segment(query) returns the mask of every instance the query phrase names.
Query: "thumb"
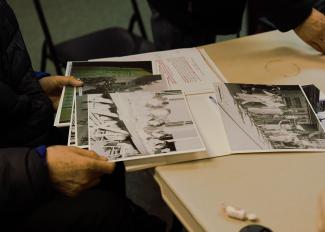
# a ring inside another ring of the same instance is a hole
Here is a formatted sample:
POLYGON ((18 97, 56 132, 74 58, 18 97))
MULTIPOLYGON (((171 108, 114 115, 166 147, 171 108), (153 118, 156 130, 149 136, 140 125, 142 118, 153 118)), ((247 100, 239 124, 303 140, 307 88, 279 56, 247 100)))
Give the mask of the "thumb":
POLYGON ((61 84, 59 85, 68 86, 66 85, 74 86, 78 87, 83 85, 83 82, 77 79, 72 76, 57 76, 57 81, 61 84))
POLYGON ((75 79, 77 78, 70 76, 72 77, 68 77, 68 85, 79 87, 83 85, 83 82, 79 79, 75 79))
POLYGON ((115 167, 115 163, 106 161, 97 160, 93 160, 92 163, 92 164, 94 171, 100 172, 103 173, 110 174, 114 171, 115 167))
POLYGON ((75 153, 79 153, 77 154, 83 156, 90 158, 106 161, 107 161, 107 158, 104 156, 99 156, 95 151, 89 150, 84 149, 72 146, 68 148, 75 153))

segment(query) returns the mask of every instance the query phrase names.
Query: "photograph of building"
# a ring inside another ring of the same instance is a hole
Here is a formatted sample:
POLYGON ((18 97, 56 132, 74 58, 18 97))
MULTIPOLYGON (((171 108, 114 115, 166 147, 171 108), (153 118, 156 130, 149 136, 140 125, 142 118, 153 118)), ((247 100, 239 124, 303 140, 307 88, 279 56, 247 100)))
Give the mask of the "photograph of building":
MULTIPOLYGON (((93 83, 97 80, 91 80, 96 78, 103 79, 108 78, 107 83, 114 82, 114 78, 118 77, 123 78, 148 76, 152 75, 152 61, 136 61, 132 62, 128 61, 122 62, 93 62, 82 61, 78 62, 68 62, 67 67, 67 71, 66 75, 70 75, 75 77, 83 81, 84 83, 83 87, 78 88, 77 95, 82 95, 84 90, 89 90, 91 94, 103 91, 101 86, 97 86, 93 83), (95 89, 95 91, 91 90, 95 89)), ((67 86, 64 91, 64 94, 62 102, 62 108, 58 109, 59 119, 59 123, 65 123, 70 122, 71 114, 71 109, 74 95, 74 91, 73 87, 67 86)))
POLYGON ((296 85, 263 85, 237 84, 225 83, 217 86, 217 98, 218 104, 223 112, 223 119, 227 118, 225 128, 232 150, 254 150, 299 149, 321 149, 325 148, 325 136, 324 131, 318 119, 300 87, 296 85), (246 147, 239 147, 237 142, 231 139, 233 134, 239 131, 242 132, 244 140, 251 141, 250 146, 246 147), (235 125, 236 131, 230 125, 231 124, 235 125))
POLYGON ((325 94, 320 91, 315 85, 304 85, 306 86, 302 86, 303 90, 305 93, 309 101, 317 115, 318 119, 319 119, 323 126, 324 129, 325 127, 325 94))
POLYGON ((193 122, 184 97, 181 91, 173 90, 155 93, 139 91, 140 92, 111 93, 109 99, 99 95, 88 95, 89 125, 89 141, 90 149, 95 151, 99 154, 107 156, 110 160, 124 160, 136 158, 143 158, 154 155, 167 155, 188 152, 200 151, 205 149, 197 130, 193 122))
POLYGON ((119 117, 115 103, 111 99, 103 98, 101 94, 87 94, 88 100, 88 120, 89 142, 90 148, 98 153, 98 154, 107 156, 111 160, 115 160, 128 156, 130 157, 139 154, 131 139, 131 135, 123 121, 119 117))
POLYGON ((166 84, 162 79, 160 75, 152 75, 152 71, 151 62, 147 61, 139 61, 135 62, 72 62, 70 74, 80 79, 85 83, 82 87, 78 89, 76 96, 76 138, 77 146, 82 147, 88 147, 88 111, 87 94, 101 94, 105 98, 110 98, 109 94, 114 92, 135 91, 154 91, 164 89, 166 88, 166 84))

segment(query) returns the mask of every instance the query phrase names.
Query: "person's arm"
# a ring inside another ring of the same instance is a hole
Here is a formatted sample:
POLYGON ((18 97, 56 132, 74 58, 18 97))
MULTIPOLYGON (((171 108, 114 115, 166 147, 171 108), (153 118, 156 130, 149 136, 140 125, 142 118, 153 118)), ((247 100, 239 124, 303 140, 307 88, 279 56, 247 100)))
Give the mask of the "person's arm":
POLYGON ((313 0, 274 0, 270 1, 270 0, 266 1, 262 0, 250 0, 253 7, 255 7, 255 10, 258 16, 263 16, 268 18, 279 30, 283 32, 288 31, 297 27, 304 21, 309 17, 312 11, 313 4, 313 0))
POLYGON ((21 118, 21 115, 27 115, 31 107, 31 103, 30 98, 28 95, 19 95, 14 92, 11 87, 10 87, 6 84, 2 82, 0 82, 0 95, 1 93, 0 101, 1 111, 0 118, 1 120, 21 118))
POLYGON ((325 53, 325 15, 313 8, 314 0, 278 0, 268 1, 252 0, 253 5, 256 7, 256 11, 258 15, 267 17, 280 31, 284 32, 293 29, 300 38, 305 42, 320 52, 325 53))
POLYGON ((49 173, 49 177, 55 189, 68 196, 74 197, 86 189, 90 188, 98 184, 102 175, 105 174, 109 174, 113 172, 115 168, 115 163, 108 162, 106 157, 100 156, 93 151, 85 150, 77 147, 59 146, 52 146, 47 148, 47 165, 49 173))
MULTIPOLYGON (((11 119, 15 118, 22 119, 21 115, 28 115, 32 108, 32 100, 30 96, 26 94, 18 94, 9 86, 3 82, 0 82, 0 92, 2 97, 0 97, 0 105, 2 109, 2 113, 0 115, 1 120, 11 119)), ((54 110, 56 110, 58 105, 62 90, 63 86, 68 86, 66 85, 75 86, 82 86, 82 82, 72 77, 60 76, 47 76, 40 79, 39 82, 42 89, 50 100, 51 100, 54 110)))
POLYGON ((7 211, 12 212, 33 208, 49 197, 50 190, 55 189, 68 196, 76 196, 81 192, 97 184, 104 173, 112 173, 115 167, 114 163, 108 162, 106 158, 98 156, 95 152, 81 149, 76 147, 60 146, 52 146, 47 148, 45 156, 39 155, 35 148, 0 148, 0 214, 7 211))
POLYGON ((315 49, 325 54, 325 15, 313 8, 312 12, 308 18, 302 23, 297 27, 294 30, 296 33, 303 41, 307 43, 315 49))
POLYGON ((53 109, 56 111, 59 104, 59 102, 62 90, 64 86, 73 86, 77 87, 83 85, 83 82, 71 76, 48 76, 41 78, 39 81, 40 84, 42 89, 52 102, 53 109))
POLYGON ((6 212, 12 212, 19 211, 33 207, 42 202, 48 195, 50 191, 50 187, 47 168, 43 160, 36 152, 33 148, 1 148, 0 151, 0 210, 6 212))

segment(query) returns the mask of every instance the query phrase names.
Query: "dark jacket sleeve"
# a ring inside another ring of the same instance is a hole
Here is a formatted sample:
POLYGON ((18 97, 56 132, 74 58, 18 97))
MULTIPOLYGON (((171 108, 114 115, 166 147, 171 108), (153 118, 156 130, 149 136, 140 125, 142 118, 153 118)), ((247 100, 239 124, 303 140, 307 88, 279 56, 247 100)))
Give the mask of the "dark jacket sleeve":
POLYGON ((16 119, 16 118, 20 120, 22 119, 21 115, 28 115, 30 111, 31 106, 31 102, 29 97, 26 95, 17 95, 9 86, 4 83, 0 82, 0 92, 2 97, 0 99, 0 105, 2 108, 2 112, 0 115, 0 120, 16 119))
POLYGON ((30 148, 1 148, 0 151, 0 215, 7 214, 18 214, 33 207, 34 208, 48 197, 51 190, 49 181, 47 168, 44 162, 34 150, 30 148))
POLYGON ((20 146, 32 147, 44 144, 48 144, 51 134, 54 113, 50 99, 46 95, 43 91, 38 81, 33 75, 33 71, 29 55, 26 48, 15 16, 12 10, 6 1, 0 0, 0 106, 1 110, 0 119, 1 124, 0 143, 0 147, 13 147, 20 146))
POLYGON ((252 6, 256 6, 255 10, 259 16, 264 16, 270 20, 280 31, 287 31, 295 28, 307 19, 307 18, 311 13, 313 5, 313 0, 274 0, 270 1, 258 0, 251 0, 252 6))

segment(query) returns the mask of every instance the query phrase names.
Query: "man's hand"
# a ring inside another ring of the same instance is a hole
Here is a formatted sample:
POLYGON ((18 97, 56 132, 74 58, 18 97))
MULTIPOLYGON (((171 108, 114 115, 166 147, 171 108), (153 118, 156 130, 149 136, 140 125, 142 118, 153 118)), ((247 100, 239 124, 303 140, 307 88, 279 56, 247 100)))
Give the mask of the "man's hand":
POLYGON ((49 98, 51 99, 53 106, 54 109, 57 110, 63 86, 65 86, 69 85, 79 87, 77 86, 82 86, 83 83, 79 80, 75 79, 74 77, 58 76, 49 76, 43 78, 39 81, 42 88, 49 98))
POLYGON ((75 147, 61 146, 51 146, 47 148, 47 162, 49 173, 50 178, 56 189, 64 194, 68 196, 75 196, 84 190, 92 187, 98 184, 102 175, 106 173, 112 173, 116 164, 108 162, 106 158, 99 156, 94 152, 75 147))
POLYGON ((325 15, 315 9, 313 9, 311 15, 300 25, 295 29, 296 34, 304 41, 311 46, 324 54, 325 52, 325 15))

